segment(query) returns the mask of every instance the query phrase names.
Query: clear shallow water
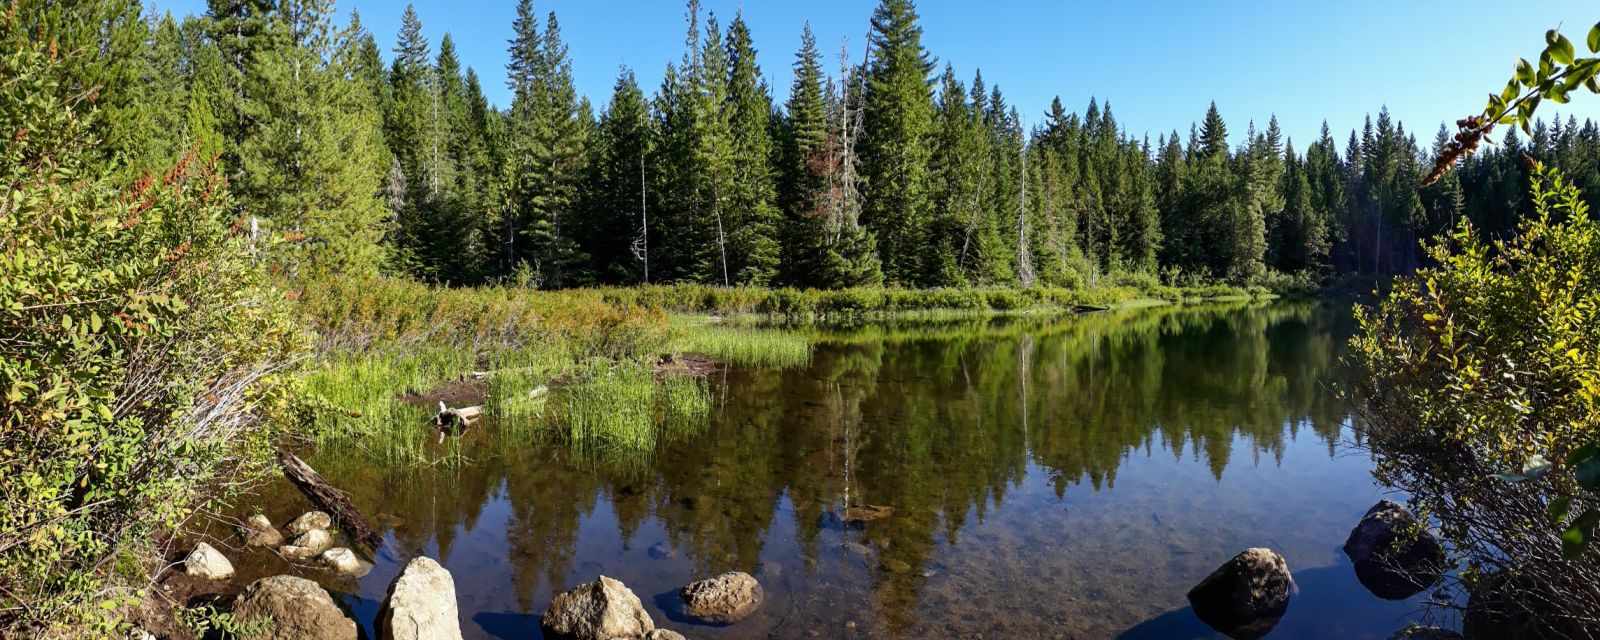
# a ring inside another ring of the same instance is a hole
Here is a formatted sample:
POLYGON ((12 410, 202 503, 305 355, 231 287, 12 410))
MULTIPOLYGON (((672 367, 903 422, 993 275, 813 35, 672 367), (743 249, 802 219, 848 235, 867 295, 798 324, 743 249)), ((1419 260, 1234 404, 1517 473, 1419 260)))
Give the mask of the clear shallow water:
MULTIPOLYGON (((818 347, 810 366, 781 371, 734 369, 713 377, 714 417, 703 431, 669 437, 651 456, 575 461, 560 444, 497 437, 490 428, 466 439, 471 462, 461 467, 383 468, 348 452, 322 452, 307 459, 389 532, 372 574, 355 581, 302 570, 339 594, 369 631, 387 587, 409 558, 422 553, 440 560, 454 576, 466 638, 537 638, 539 617, 554 593, 603 574, 622 580, 640 597, 658 623, 694 638, 927 637, 1044 638, 1217 638, 1188 609, 1184 593, 1218 565, 1245 547, 1270 546, 1287 557, 1300 589, 1272 638, 1385 638, 1419 610, 1417 602, 1382 602, 1361 588, 1338 546, 1382 491, 1371 482, 1367 457, 1346 449, 1348 413, 1330 388, 1350 322, 1343 306, 1289 304, 1146 310, 1050 320, 990 320, 862 328, 818 347), (728 628, 692 625, 673 611, 677 586, 734 568, 756 574, 768 592, 755 616, 728 628), (893 506, 894 516, 849 529, 827 516, 847 503, 893 506)), ((280 523, 308 507, 286 483, 276 483, 241 510, 263 509, 280 523)), ((244 580, 295 569, 260 551, 238 563, 244 580)))

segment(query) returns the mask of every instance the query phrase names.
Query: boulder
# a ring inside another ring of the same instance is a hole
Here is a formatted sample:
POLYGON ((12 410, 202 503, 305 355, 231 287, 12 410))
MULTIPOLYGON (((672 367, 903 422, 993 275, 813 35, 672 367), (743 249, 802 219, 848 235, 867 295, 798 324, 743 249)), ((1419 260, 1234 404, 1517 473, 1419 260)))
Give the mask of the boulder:
POLYGON ((323 565, 336 572, 345 575, 355 577, 362 577, 371 571, 373 565, 358 557, 350 548, 336 547, 323 552, 319 557, 323 565))
POLYGON ((280 556, 291 561, 302 561, 310 559, 318 555, 313 549, 290 544, 281 546, 277 550, 280 556))
POLYGON ((268 621, 265 632, 251 637, 261 640, 355 640, 358 636, 356 623, 337 607, 328 592, 310 580, 291 576, 275 576, 258 580, 247 587, 235 602, 233 614, 242 621, 261 620, 268 621))
POLYGON ((1188 599, 1196 615, 1211 627, 1236 640, 1254 640, 1269 633, 1286 611, 1295 584, 1284 557, 1267 548, 1251 548, 1230 559, 1188 592, 1188 599))
POLYGON ((332 547, 334 542, 331 534, 326 529, 313 529, 300 535, 292 541, 291 545, 308 550, 314 556, 332 547))
POLYGON ((1389 640, 1463 640, 1463 636, 1457 632, 1434 626, 1424 626, 1416 624, 1411 624, 1393 634, 1389 640))
POLYGON ((457 609, 455 586, 451 574, 431 558, 419 557, 412 560, 390 586, 380 618, 380 629, 382 637, 392 640, 460 640, 462 636, 457 609))
POLYGON ((700 621, 715 624, 731 624, 745 618, 758 608, 764 597, 763 589, 754 577, 742 572, 728 572, 715 577, 690 583, 679 590, 683 601, 685 614, 700 621))
POLYGON ((1392 600, 1400 600, 1413 596, 1438 582, 1444 572, 1446 559, 1443 546, 1415 517, 1400 505, 1388 500, 1381 500, 1369 510, 1348 537, 1343 549, 1354 565, 1358 580, 1377 597, 1392 600))
POLYGON ((266 516, 261 514, 257 514, 250 517, 240 529, 240 534, 247 546, 256 547, 276 547, 282 544, 284 539, 282 534, 277 530, 266 516))
POLYGON ((235 573, 234 568, 226 557, 208 543, 200 542, 183 561, 183 572, 188 575, 211 580, 227 580, 232 578, 235 573))
POLYGON ((300 535, 313 530, 331 528, 332 520, 330 515, 321 511, 312 511, 303 514, 291 522, 287 527, 290 535, 300 535))
POLYGON ((644 635, 642 640, 687 640, 682 634, 663 628, 659 628, 644 635))
POLYGON ((653 621, 636 595, 621 582, 602 575, 596 580, 555 596, 541 621, 541 628, 549 636, 571 640, 630 640, 645 636, 656 629, 653 621))

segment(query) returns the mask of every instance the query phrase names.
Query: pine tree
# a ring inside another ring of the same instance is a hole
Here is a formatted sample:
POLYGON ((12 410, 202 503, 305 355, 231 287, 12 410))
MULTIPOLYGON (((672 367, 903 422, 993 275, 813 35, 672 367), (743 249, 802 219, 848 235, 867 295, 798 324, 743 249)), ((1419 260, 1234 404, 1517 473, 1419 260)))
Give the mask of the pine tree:
POLYGON ((782 154, 779 175, 779 199, 784 216, 781 237, 780 283, 795 286, 814 286, 827 221, 823 203, 828 185, 829 125, 821 57, 808 22, 803 28, 801 46, 795 56, 793 82, 785 109, 786 117, 783 121, 782 154))
POLYGON ((917 284, 922 278, 919 272, 925 247, 924 231, 931 216, 930 189, 928 171, 934 107, 927 80, 932 64, 921 43, 921 30, 912 0, 881 0, 871 20, 871 60, 868 67, 861 149, 862 172, 865 184, 863 222, 875 234, 886 280, 897 285, 917 284))
POLYGON ((772 102, 761 76, 749 30, 742 17, 736 15, 728 30, 727 54, 730 61, 727 109, 732 138, 732 185, 727 201, 732 230, 729 236, 730 268, 737 284, 761 286, 771 283, 778 275, 780 250, 778 240, 780 216, 776 201, 776 181, 771 165, 775 152, 772 137, 772 102))
POLYGON ((262 220, 260 225, 283 241, 273 246, 275 264, 286 278, 308 278, 334 274, 374 274, 383 260, 379 244, 388 214, 377 195, 386 156, 377 114, 363 87, 351 80, 337 49, 349 46, 348 34, 334 35, 328 14, 331 3, 312 0, 280 4, 287 41, 284 46, 252 52, 244 99, 256 124, 238 145, 241 178, 231 186, 246 211, 262 220))
POLYGON ((592 262, 592 268, 601 281, 630 284, 643 282, 647 268, 646 205, 646 158, 650 154, 651 130, 649 107, 632 71, 624 68, 617 78, 609 105, 601 115, 593 150, 594 158, 587 207, 589 218, 584 243, 592 262))

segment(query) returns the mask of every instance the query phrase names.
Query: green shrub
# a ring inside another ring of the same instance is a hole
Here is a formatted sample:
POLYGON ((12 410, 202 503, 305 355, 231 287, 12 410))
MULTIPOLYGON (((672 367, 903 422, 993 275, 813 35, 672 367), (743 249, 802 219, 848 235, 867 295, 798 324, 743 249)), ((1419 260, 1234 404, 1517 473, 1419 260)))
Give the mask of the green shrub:
MULTIPOLYGON (((118 549, 184 520, 208 483, 245 477, 266 458, 271 436, 263 420, 286 409, 286 390, 278 375, 302 344, 302 334, 290 322, 283 296, 267 286, 243 238, 228 229, 229 201, 222 179, 196 158, 186 158, 169 171, 124 186, 107 177, 111 169, 88 164, 87 115, 59 79, 61 60, 37 44, 0 53, 0 222, 0 475, 0 586, 0 636, 106 634, 115 622, 105 614, 119 605, 106 583, 118 549), (226 480, 213 473, 227 467, 226 480)), ((16 42, 12 30, 20 28, 14 11, 0 18, 0 41, 16 42)))
POLYGON ((1600 606, 1600 554, 1593 546, 1580 558, 1566 558, 1558 532, 1597 501, 1591 493, 1573 497, 1577 480, 1564 465, 1580 447, 1600 440, 1600 226, 1590 218, 1577 190, 1555 172, 1536 167, 1533 193, 1536 215, 1521 222, 1514 239, 1489 244, 1464 222, 1451 237, 1436 241, 1428 251, 1436 266, 1396 280, 1385 299, 1374 309, 1357 308, 1360 332, 1353 340, 1354 359, 1364 372, 1358 387, 1367 417, 1361 433, 1376 457, 1376 478, 1407 493, 1414 507, 1433 518, 1466 566, 1462 576, 1469 588, 1509 577, 1524 588, 1514 614, 1552 625, 1589 625, 1600 606), (1518 484, 1503 479, 1546 460, 1563 470, 1518 484))

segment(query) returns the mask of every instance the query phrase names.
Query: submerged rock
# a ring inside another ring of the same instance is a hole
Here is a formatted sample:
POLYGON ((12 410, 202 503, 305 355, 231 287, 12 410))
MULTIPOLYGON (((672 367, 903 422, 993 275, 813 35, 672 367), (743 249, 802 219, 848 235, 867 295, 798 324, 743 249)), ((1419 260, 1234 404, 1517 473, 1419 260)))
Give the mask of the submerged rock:
POLYGON ((730 624, 742 620, 758 608, 764 597, 763 589, 754 577, 742 572, 728 572, 715 577, 690 583, 679 590, 687 615, 698 620, 714 624, 730 624))
POLYGON ((858 505, 847 507, 838 511, 827 511, 822 516, 822 527, 834 529, 864 529, 867 523, 892 517, 895 511, 894 507, 873 505, 858 505))
POLYGON ((670 559, 676 557, 676 551, 670 545, 663 541, 655 544, 648 548, 647 553, 651 558, 659 560, 670 559))
POLYGON ((1426 530, 1416 518, 1399 504, 1388 500, 1381 500, 1369 510, 1350 534, 1343 548, 1346 554, 1352 560, 1359 581, 1377 597, 1392 600, 1405 599, 1426 589, 1441 579, 1446 561, 1444 548, 1435 536, 1426 530))
POLYGON ((555 596, 541 621, 541 628, 549 636, 571 640, 616 640, 640 638, 655 630, 654 623, 637 596, 620 581, 601 575, 595 581, 583 584, 555 596))
POLYGON ((291 542, 292 546, 298 547, 309 551, 308 557, 317 555, 332 547, 334 542, 331 534, 323 529, 313 529, 302 534, 291 542))
POLYGON ((262 514, 257 514, 250 517, 240 528, 240 534, 247 546, 256 547, 276 547, 282 544, 284 539, 282 534, 274 527, 270 519, 262 514))
POLYGON ((211 545, 203 542, 197 544, 183 562, 184 573, 188 575, 211 580, 228 580, 234 576, 235 571, 229 560, 211 545))
POLYGON ((317 556, 317 552, 309 548, 291 544, 282 546, 277 549, 278 554, 285 559, 293 561, 303 561, 317 556))
POLYGON ((325 512, 317 511, 311 511, 300 516, 291 522, 287 527, 290 535, 300 535, 313 530, 330 528, 332 524, 331 516, 325 512))
POLYGON ((1229 560, 1188 592, 1188 598, 1196 615, 1208 625, 1236 640, 1253 640, 1263 637, 1273 629, 1286 611, 1294 586, 1293 580, 1285 559, 1274 551, 1264 548, 1250 548, 1229 560))
POLYGON ((642 640, 687 640, 684 636, 674 631, 666 629, 659 628, 644 635, 642 640))
POLYGON ((338 573, 349 576, 358 577, 366 576, 374 566, 356 555, 351 549, 343 547, 336 547, 322 553, 319 558, 324 565, 338 573))
POLYGON ((382 637, 392 640, 460 640, 462 636, 458 617, 455 588, 451 574, 431 558, 419 557, 409 562, 399 577, 390 585, 380 620, 382 637))
POLYGON ((1457 632, 1434 626, 1423 626, 1415 624, 1411 624, 1393 634, 1389 640, 1462 640, 1463 636, 1457 632))
POLYGON ((357 625, 337 607, 328 592, 312 581, 292 576, 276 576, 258 580, 247 587, 237 600, 232 613, 242 621, 261 620, 268 621, 265 633, 251 636, 258 639, 277 640, 355 640, 357 636, 357 625))

